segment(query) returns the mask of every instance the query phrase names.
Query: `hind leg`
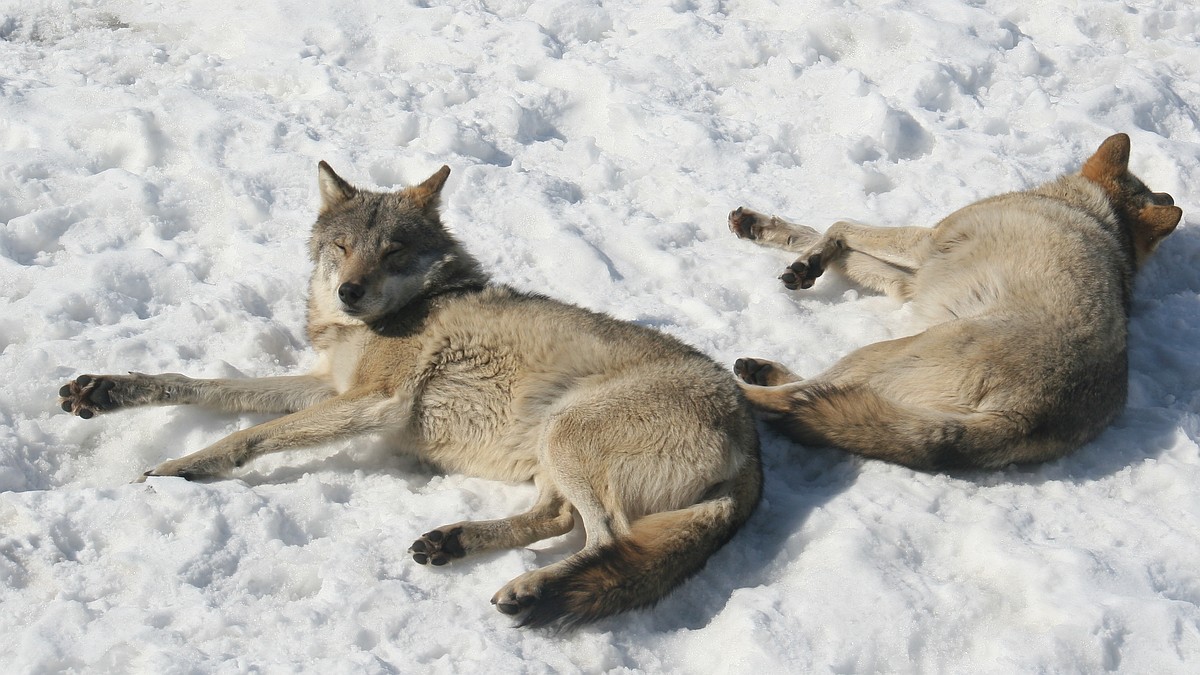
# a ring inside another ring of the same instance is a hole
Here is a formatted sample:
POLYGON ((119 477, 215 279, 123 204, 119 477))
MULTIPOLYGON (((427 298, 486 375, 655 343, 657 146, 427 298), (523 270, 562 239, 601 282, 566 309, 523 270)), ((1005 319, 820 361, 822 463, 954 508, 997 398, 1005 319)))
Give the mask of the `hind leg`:
POLYGON ((463 557, 491 550, 522 547, 544 539, 565 534, 574 527, 572 506, 559 492, 552 482, 542 479, 534 479, 540 490, 538 500, 528 512, 509 518, 485 521, 465 521, 441 527, 423 535, 413 543, 409 550, 417 563, 439 566, 463 557))
POLYGON ((881 377, 887 382, 902 373, 912 373, 918 368, 912 365, 912 346, 922 334, 869 344, 852 352, 811 380, 805 380, 781 364, 763 359, 744 357, 735 362, 734 369, 743 391, 755 406, 765 410, 782 411, 788 409, 787 401, 810 388, 864 384, 881 377))
POLYGON ((775 421, 792 416, 797 406, 804 404, 810 394, 827 388, 865 383, 880 371, 889 372, 895 355, 913 340, 909 337, 867 345, 853 352, 813 379, 805 380, 779 363, 757 358, 740 358, 735 362, 734 370, 742 390, 749 401, 766 420, 775 421))
POLYGON ((616 538, 613 529, 614 523, 622 533, 628 532, 628 524, 622 514, 609 514, 589 485, 577 484, 568 489, 574 496, 573 500, 584 524, 587 541, 581 550, 563 560, 538 569, 532 570, 513 579, 495 593, 491 601, 501 613, 515 615, 529 609, 543 597, 542 589, 549 582, 569 572, 577 562, 586 558, 616 538))
POLYGON ((610 594, 639 572, 629 560, 661 552, 664 541, 684 534, 676 532, 636 542, 633 524, 697 504, 710 491, 729 480, 738 469, 729 449, 733 433, 732 424, 744 424, 745 443, 753 443, 753 430, 748 420, 728 420, 737 399, 724 394, 713 398, 711 387, 668 369, 650 366, 617 379, 576 389, 569 404, 551 418, 540 440, 539 461, 543 470, 578 514, 587 538, 582 549, 566 559, 515 578, 498 591, 493 600, 500 612, 515 614, 529 610, 525 625, 545 625, 572 613, 578 604, 603 606, 594 617, 618 611, 624 604, 607 604, 610 594), (592 570, 585 581, 578 576, 584 568, 592 570))
MULTIPOLYGON (((515 615, 529 609, 542 599, 544 585, 569 572, 575 564, 629 533, 629 518, 610 482, 610 475, 616 467, 607 465, 612 459, 609 447, 595 447, 605 439, 604 432, 613 435, 612 421, 602 412, 592 409, 587 413, 562 413, 548 426, 541 455, 542 463, 550 480, 574 508, 583 524, 586 536, 584 547, 578 552, 556 563, 525 573, 510 581, 493 596, 492 603, 504 614, 515 615)), ((606 446, 613 443, 615 439, 607 438, 606 446)))

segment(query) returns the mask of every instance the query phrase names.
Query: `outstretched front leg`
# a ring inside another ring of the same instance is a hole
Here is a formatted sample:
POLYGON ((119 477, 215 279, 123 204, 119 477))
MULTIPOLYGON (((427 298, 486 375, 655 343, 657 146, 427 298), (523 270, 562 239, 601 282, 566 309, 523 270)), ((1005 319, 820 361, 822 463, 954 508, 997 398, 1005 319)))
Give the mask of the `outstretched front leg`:
POLYGON ((193 404, 212 409, 229 412, 291 413, 335 396, 336 392, 325 380, 309 375, 243 379, 196 379, 173 373, 153 375, 131 373, 127 375, 82 375, 62 386, 59 391, 61 408, 84 419, 125 408, 155 405, 178 405, 193 404))
POLYGON ((388 396, 382 392, 353 390, 302 410, 232 434, 206 448, 179 459, 166 462, 147 472, 144 476, 175 476, 191 479, 220 475, 263 454, 304 447, 310 447, 340 439, 405 425, 411 410, 411 400, 406 397, 388 396))

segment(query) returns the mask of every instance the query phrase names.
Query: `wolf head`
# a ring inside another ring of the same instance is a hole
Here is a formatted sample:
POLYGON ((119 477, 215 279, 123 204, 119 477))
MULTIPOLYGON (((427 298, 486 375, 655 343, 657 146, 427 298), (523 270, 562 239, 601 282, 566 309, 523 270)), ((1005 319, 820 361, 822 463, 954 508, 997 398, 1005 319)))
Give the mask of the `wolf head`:
POLYGON ((442 226, 438 211, 440 193, 451 170, 445 166, 419 185, 387 194, 354 188, 322 161, 318 168, 321 208, 310 239, 310 254, 315 265, 311 287, 313 306, 348 320, 370 323, 398 312, 416 300, 460 288, 479 286, 488 281, 476 262, 442 226))
POLYGON ((1086 161, 1081 171, 1082 176, 1099 185, 1105 192, 1123 226, 1128 228, 1132 237, 1136 263, 1140 267, 1161 241, 1173 231, 1182 217, 1182 210, 1176 206, 1169 194, 1152 192, 1142 181, 1127 170, 1130 153, 1130 137, 1121 132, 1106 139, 1092 157, 1086 161))

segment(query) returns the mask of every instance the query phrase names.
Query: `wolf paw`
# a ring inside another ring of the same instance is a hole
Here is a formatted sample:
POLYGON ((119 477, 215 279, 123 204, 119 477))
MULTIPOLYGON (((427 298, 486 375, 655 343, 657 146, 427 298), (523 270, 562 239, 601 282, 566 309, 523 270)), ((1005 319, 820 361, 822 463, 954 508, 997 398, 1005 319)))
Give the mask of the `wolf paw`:
POLYGON ((115 380, 102 376, 94 376, 85 374, 62 386, 59 391, 61 409, 84 419, 88 419, 98 414, 111 411, 120 407, 120 403, 113 398, 112 391, 116 384, 115 380))
POLYGON ((243 464, 222 453, 220 454, 201 451, 178 459, 167 461, 144 473, 136 482, 142 482, 149 477, 177 477, 190 481, 217 478, 234 468, 243 464))
POLYGON ((740 358, 735 361, 734 368, 735 375, 743 381, 749 384, 761 386, 767 386, 767 377, 773 364, 768 361, 762 361, 751 358, 740 358))
POLYGON ((770 222, 770 218, 744 207, 739 207, 730 213, 728 218, 729 228, 738 238, 754 240, 761 238, 765 225, 770 222))
POLYGON ((734 371, 736 376, 748 384, 760 386, 777 386, 799 381, 802 379, 780 364, 768 360, 751 358, 738 358, 734 365, 734 371))
POLYGON ((779 278, 788 290, 807 289, 812 287, 816 279, 822 275, 824 271, 822 256, 818 253, 807 257, 807 259, 799 259, 791 264, 779 278))
POLYGON ((512 616, 519 614, 531 608, 541 597, 542 586, 540 570, 535 570, 515 578, 498 591, 490 601, 499 612, 512 616))
POLYGON ((188 481, 194 481, 213 477, 211 474, 200 472, 184 470, 174 470, 163 465, 147 471, 133 481, 133 483, 144 483, 147 478, 156 477, 170 477, 181 478, 188 481))
POLYGON ((463 531, 463 527, 453 527, 449 529, 441 528, 424 534, 411 545, 408 552, 412 555, 415 562, 422 565, 429 564, 436 566, 445 565, 452 560, 465 557, 466 552, 460 538, 463 531))

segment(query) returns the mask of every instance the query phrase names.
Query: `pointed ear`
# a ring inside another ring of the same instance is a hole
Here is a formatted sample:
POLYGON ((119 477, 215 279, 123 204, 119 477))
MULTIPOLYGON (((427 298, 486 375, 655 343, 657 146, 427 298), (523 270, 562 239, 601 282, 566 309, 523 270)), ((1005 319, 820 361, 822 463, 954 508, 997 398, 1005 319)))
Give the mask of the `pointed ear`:
POLYGON ((451 170, 448 166, 443 165, 440 169, 418 186, 419 188, 436 194, 440 192, 446 181, 451 170))
POLYGON ((1123 133, 1118 133, 1105 140, 1091 158, 1086 161, 1081 171, 1082 175, 1092 181, 1103 185, 1127 173, 1130 153, 1130 139, 1128 135, 1123 133))
POLYGON ((330 166, 324 161, 320 161, 318 167, 319 190, 322 203, 320 209, 321 214, 326 213, 353 197, 357 193, 356 189, 336 174, 330 166))
POLYGON ((422 183, 407 190, 407 198, 418 207, 425 209, 437 206, 440 193, 450 173, 450 168, 444 164, 440 169, 422 183))

